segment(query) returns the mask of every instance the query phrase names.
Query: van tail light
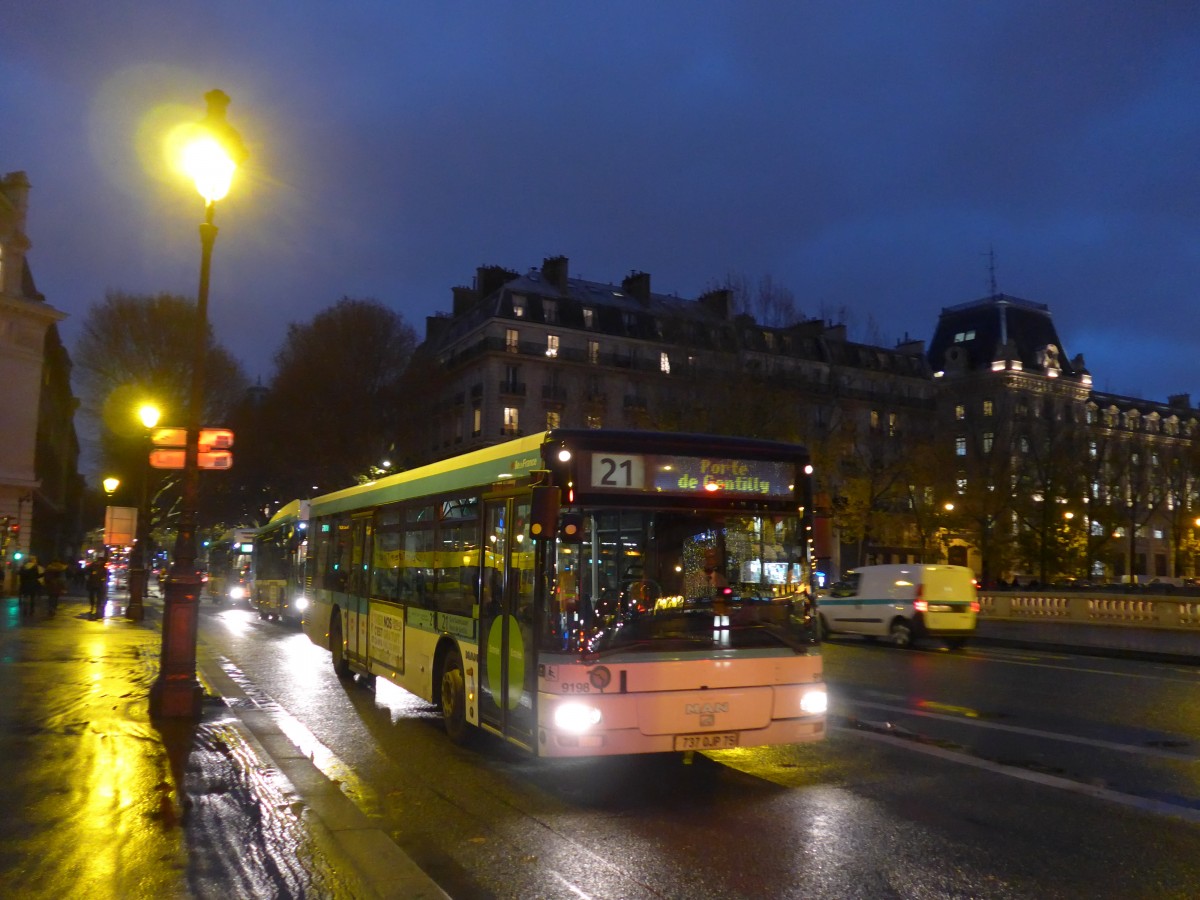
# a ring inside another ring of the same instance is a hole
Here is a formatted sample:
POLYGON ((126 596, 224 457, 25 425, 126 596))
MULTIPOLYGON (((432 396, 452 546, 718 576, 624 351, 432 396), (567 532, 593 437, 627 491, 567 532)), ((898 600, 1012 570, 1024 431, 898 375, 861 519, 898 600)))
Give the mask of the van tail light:
POLYGON ((980 602, 976 599, 971 602, 971 609, 973 613, 979 614, 981 611, 981 606, 980 602))
POLYGON ((916 594, 914 601, 914 611, 923 613, 928 611, 928 602, 923 599, 923 584, 921 585, 917 585, 916 594))

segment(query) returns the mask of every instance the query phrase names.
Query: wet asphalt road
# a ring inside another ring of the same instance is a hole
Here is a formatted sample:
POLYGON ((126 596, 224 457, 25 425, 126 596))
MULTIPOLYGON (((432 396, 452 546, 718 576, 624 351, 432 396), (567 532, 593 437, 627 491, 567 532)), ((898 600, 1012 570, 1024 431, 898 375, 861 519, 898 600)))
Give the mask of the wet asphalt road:
POLYGON ((830 738, 817 745, 722 752, 685 763, 677 757, 542 763, 488 739, 468 751, 449 744, 431 707, 382 683, 373 691, 334 678, 328 656, 295 630, 259 621, 250 611, 204 607, 204 651, 264 704, 274 704, 284 728, 372 819, 455 898, 1030 897, 1197 897, 1200 886, 1200 669, 996 648, 903 652, 851 640, 826 646, 827 675, 833 698, 830 738))

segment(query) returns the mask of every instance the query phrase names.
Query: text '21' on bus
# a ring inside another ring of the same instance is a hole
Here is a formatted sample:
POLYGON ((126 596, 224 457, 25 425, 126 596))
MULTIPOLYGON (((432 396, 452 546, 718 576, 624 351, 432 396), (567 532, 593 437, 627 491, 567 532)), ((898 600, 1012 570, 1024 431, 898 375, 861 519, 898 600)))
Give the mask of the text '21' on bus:
POLYGON ((304 628, 312 641, 331 650, 336 670, 382 677, 441 707, 449 736, 461 741, 480 728, 546 758, 727 748, 818 740, 825 734, 826 695, 813 608, 811 469, 805 450, 788 444, 724 437, 642 432, 556 430, 511 441, 310 500, 304 628))

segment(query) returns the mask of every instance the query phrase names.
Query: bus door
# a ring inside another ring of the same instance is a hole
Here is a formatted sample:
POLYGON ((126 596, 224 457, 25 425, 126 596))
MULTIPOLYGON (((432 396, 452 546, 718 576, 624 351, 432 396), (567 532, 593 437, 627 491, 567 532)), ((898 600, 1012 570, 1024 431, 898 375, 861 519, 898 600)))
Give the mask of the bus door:
POLYGON ((536 687, 534 624, 535 547, 529 531, 530 499, 526 497, 484 500, 484 530, 480 576, 480 647, 479 651, 480 721, 508 739, 535 749, 536 713, 535 705, 536 687))
POLYGON ((372 518, 368 516, 355 516, 351 524, 351 544, 346 574, 347 607, 352 614, 350 620, 351 626, 346 634, 350 657, 365 665, 369 659, 368 637, 369 631, 368 610, 370 545, 373 535, 372 518))

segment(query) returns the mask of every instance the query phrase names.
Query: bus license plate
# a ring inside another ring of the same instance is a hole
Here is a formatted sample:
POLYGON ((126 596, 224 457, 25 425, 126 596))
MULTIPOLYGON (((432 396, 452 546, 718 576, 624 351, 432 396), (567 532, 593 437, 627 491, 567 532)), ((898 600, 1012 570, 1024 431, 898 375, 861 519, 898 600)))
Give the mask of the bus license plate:
POLYGON ((689 735, 676 735, 674 739, 674 749, 678 751, 691 750, 711 750, 737 748, 738 744, 738 733, 733 731, 728 733, 695 734, 689 735))

